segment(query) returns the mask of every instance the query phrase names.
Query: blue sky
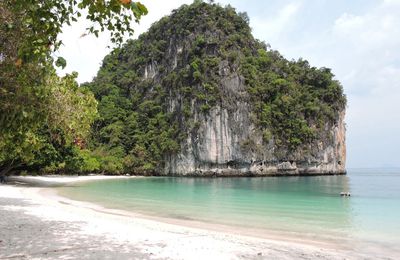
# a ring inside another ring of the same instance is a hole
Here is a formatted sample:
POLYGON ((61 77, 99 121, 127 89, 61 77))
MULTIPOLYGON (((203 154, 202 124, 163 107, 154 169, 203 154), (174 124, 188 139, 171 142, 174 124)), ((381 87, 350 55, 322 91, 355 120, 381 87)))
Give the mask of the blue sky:
MULTIPOLYGON (((347 164, 348 168, 363 167, 400 167, 400 0, 246 0, 219 0, 222 5, 230 4, 239 11, 245 11, 249 14, 251 27, 256 38, 264 41, 280 52, 288 59, 297 59, 301 57, 308 60, 314 66, 330 67, 344 87, 348 100, 346 120, 347 126, 347 164)), ((79 71, 79 82, 90 81, 95 75, 103 58, 109 51, 106 47, 109 43, 108 35, 104 34, 98 39, 92 36, 80 38, 86 25, 86 21, 80 21, 71 27, 64 28, 64 32, 61 36, 65 44, 58 54, 66 58, 68 62, 66 72, 79 71)), ((141 20, 141 25, 135 25, 137 35, 148 29, 151 24, 181 5, 185 3, 191 4, 192 0, 145 0, 141 2, 149 8, 149 15, 141 20)))

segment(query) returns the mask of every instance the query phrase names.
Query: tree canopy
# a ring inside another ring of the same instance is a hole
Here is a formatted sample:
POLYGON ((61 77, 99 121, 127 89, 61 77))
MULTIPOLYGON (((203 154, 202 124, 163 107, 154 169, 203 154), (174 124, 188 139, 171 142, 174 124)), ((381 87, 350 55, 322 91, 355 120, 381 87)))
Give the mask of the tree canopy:
MULTIPOLYGON (((125 35, 132 35, 131 21, 138 22, 142 15, 148 14, 146 7, 139 2, 135 2, 128 0, 107 0, 103 1, 75 0, 48 0, 44 1, 28 0, 5 0, 0 2, 0 149, 0 167, 2 174, 14 167, 21 165, 32 165, 42 148, 48 146, 57 140, 59 147, 67 147, 76 140, 87 137, 92 123, 96 114, 96 102, 89 91, 79 88, 75 81, 76 75, 68 75, 62 78, 57 76, 53 67, 53 59, 52 54, 61 46, 62 42, 58 37, 62 30, 62 26, 69 25, 83 15, 89 20, 93 22, 86 32, 97 36, 100 32, 107 30, 111 33, 111 41, 117 44, 122 43, 125 35)), ((66 61, 60 56, 55 62, 56 66, 65 67, 66 61)))

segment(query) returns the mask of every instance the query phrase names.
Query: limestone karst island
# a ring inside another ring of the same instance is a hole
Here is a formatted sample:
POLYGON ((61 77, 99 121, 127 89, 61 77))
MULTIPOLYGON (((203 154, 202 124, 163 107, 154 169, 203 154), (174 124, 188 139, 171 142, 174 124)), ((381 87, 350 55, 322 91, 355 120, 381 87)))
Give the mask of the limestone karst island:
POLYGON ((376 79, 373 83, 389 82, 391 74, 372 71, 370 63, 353 61, 351 71, 347 71, 348 56, 353 52, 362 60, 364 46, 350 52, 344 47, 361 39, 369 53, 387 45, 362 38, 351 38, 373 18, 379 28, 381 18, 386 22, 382 34, 398 20, 383 18, 394 10, 395 1, 386 1, 362 8, 356 3, 321 3, 317 5, 294 1, 200 1, 147 1, 115 0, 39 1, 3 0, 0 6, 0 259, 400 259, 400 215, 400 169, 369 167, 354 162, 364 157, 355 151, 354 135, 363 136, 354 126, 367 105, 360 101, 358 86, 369 68, 370 77, 385 75, 385 80, 376 79), (346 127, 352 135, 346 139, 346 127))
POLYGON ((152 25, 148 31, 135 40, 128 41, 124 46, 105 57, 101 68, 94 80, 85 86, 93 92, 99 104, 100 119, 95 124, 95 145, 122 151, 120 157, 127 157, 123 172, 158 175, 229 176, 297 174, 345 174, 345 127, 344 120, 346 101, 341 84, 334 79, 330 69, 313 67, 305 60, 289 61, 260 41, 253 38, 246 13, 236 13, 233 8, 202 4, 181 7, 152 25))

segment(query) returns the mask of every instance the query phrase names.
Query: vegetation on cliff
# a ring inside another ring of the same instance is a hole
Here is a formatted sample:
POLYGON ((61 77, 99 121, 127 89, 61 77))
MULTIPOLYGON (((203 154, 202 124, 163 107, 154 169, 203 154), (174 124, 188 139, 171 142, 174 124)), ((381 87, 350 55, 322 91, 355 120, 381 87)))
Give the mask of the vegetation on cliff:
POLYGON ((276 145, 291 150, 295 150, 303 144, 308 143, 318 137, 320 133, 324 132, 324 128, 327 123, 334 122, 340 111, 344 109, 346 102, 342 87, 339 82, 333 79, 334 76, 329 68, 319 68, 311 67, 307 61, 301 59, 297 61, 289 61, 285 59, 276 51, 267 51, 258 48, 258 55, 246 57, 242 63, 242 70, 254 109, 255 121, 263 131, 263 139, 267 142, 273 137, 276 145))
POLYGON ((232 100, 221 91, 221 81, 225 75, 236 73, 245 81, 246 93, 242 98, 252 104, 253 122, 263 133, 264 143, 273 141, 276 146, 290 153, 305 147, 322 133, 326 124, 334 123, 339 113, 345 106, 346 100, 341 86, 329 69, 311 67, 306 60, 289 61, 263 43, 252 37, 247 14, 238 13, 230 6, 222 7, 217 4, 207 4, 196 0, 192 5, 184 5, 156 23, 137 40, 131 40, 121 48, 115 50, 104 59, 102 67, 94 81, 86 85, 94 94, 99 103, 99 118, 94 125, 91 146, 94 155, 99 161, 99 170, 116 173, 120 172, 155 173, 163 167, 164 160, 169 154, 179 152, 181 141, 187 137, 187 132, 196 131, 198 123, 193 115, 193 106, 198 107, 206 116, 216 104, 230 110, 234 108, 236 100, 232 100), (170 98, 176 98, 176 104, 171 104, 170 98), (180 108, 171 110, 171 106, 177 106, 180 108))

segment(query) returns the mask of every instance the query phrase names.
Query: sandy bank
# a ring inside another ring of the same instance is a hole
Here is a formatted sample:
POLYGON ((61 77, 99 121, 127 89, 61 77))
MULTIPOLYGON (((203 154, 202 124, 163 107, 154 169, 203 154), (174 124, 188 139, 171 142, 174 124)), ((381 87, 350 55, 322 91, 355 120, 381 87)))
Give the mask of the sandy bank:
POLYGON ((55 186, 67 184, 72 183, 88 181, 99 180, 115 179, 128 178, 136 178, 136 176, 119 176, 121 175, 114 176, 98 175, 76 176, 71 176, 67 175, 63 176, 57 175, 47 175, 43 176, 12 176, 8 177, 8 182, 11 182, 11 184, 27 185, 32 186, 55 186))
MULTIPOLYGON (((358 250, 329 248, 309 244, 258 238, 217 231, 211 231, 206 229, 183 226, 144 218, 140 216, 115 214, 111 211, 104 211, 94 206, 57 197, 50 188, 8 185, 0 185, 0 258, 31 258, 49 259, 62 258, 87 259, 241 259, 389 259, 379 254, 364 254, 358 250)), ((107 176, 82 176, 78 177, 24 177, 16 181, 26 180, 41 184, 52 183, 68 183, 93 179, 110 178, 107 176)))

